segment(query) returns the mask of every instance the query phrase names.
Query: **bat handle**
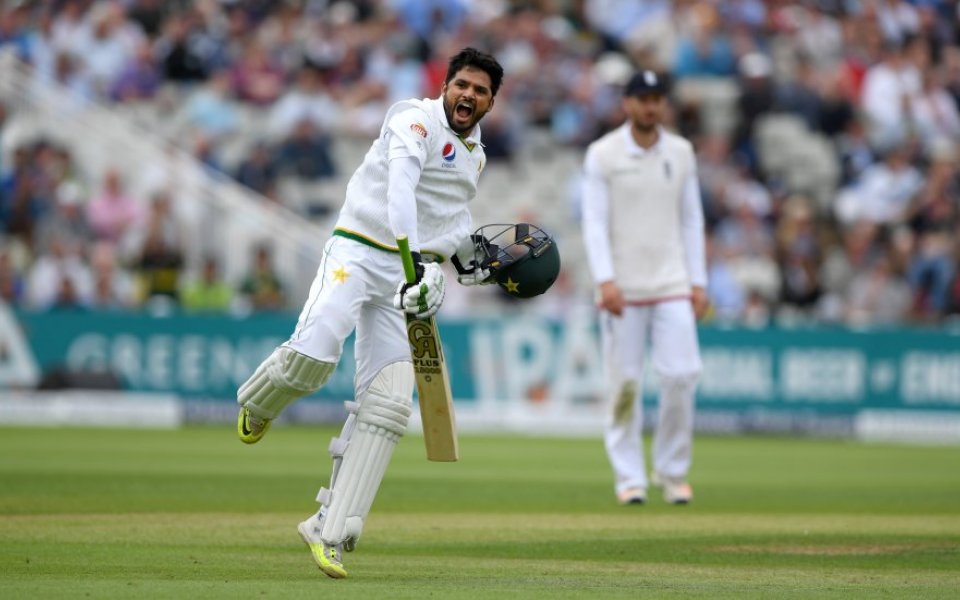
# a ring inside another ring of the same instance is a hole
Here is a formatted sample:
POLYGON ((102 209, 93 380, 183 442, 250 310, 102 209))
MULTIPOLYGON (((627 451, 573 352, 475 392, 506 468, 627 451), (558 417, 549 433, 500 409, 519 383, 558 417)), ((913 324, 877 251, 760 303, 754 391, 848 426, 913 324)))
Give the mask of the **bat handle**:
POLYGON ((397 242, 402 262, 407 283, 416 283, 416 271, 412 254, 410 250, 408 237, 405 235, 401 235, 397 237, 397 242))

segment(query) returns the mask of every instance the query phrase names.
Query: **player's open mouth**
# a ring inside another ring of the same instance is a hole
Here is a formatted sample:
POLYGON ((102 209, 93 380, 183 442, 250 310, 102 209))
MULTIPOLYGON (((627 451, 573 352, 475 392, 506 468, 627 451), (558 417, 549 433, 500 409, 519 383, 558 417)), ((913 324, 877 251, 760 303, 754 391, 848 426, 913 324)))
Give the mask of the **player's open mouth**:
POLYGON ((456 115, 461 119, 465 120, 470 118, 474 111, 474 107, 467 103, 463 102, 459 102, 455 108, 456 115))

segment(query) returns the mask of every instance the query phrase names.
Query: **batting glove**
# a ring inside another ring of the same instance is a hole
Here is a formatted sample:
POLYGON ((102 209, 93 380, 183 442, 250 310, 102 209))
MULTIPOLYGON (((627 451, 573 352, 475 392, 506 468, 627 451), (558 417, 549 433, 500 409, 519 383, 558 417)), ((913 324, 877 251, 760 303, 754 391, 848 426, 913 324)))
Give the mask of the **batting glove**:
POLYGON ((486 285, 496 283, 492 276, 492 272, 487 269, 480 268, 474 261, 468 269, 463 273, 458 273, 457 280, 461 285, 468 286, 486 285))
POLYGON ((491 271, 480 266, 476 259, 476 246, 478 238, 483 239, 482 236, 469 236, 461 244, 457 252, 452 257, 453 264, 458 274, 457 280, 461 285, 468 286, 486 285, 496 283, 491 271))
POLYGON ((443 273, 438 264, 434 263, 422 264, 419 259, 419 255, 414 253, 417 279, 415 283, 400 282, 394 297, 394 307, 422 319, 429 318, 437 312, 443 300, 445 294, 443 273))

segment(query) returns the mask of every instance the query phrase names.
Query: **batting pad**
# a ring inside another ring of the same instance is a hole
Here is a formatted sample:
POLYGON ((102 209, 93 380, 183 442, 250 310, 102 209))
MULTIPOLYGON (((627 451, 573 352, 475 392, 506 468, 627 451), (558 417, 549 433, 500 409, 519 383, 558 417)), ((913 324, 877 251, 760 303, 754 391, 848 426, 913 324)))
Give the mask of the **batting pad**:
POLYGON ((318 361, 284 346, 280 346, 258 367, 254 373, 238 390, 238 403, 246 408, 255 416, 266 419, 274 419, 288 406, 296 400, 317 390, 328 380, 337 364, 318 361))
POLYGON ((340 437, 330 446, 335 465, 330 490, 321 489, 317 499, 324 505, 321 538, 326 543, 335 545, 344 542, 352 548, 361 535, 364 522, 379 488, 396 444, 405 432, 411 411, 414 380, 411 364, 406 361, 389 365, 380 371, 360 400, 354 422, 349 418, 340 437))

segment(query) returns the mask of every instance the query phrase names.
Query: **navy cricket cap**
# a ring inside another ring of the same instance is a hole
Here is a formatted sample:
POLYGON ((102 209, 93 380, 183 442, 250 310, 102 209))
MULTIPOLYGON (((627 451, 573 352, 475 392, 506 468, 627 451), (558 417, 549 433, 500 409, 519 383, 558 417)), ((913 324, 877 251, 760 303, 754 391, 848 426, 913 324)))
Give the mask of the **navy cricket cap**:
POLYGON ((651 70, 641 70, 636 73, 630 78, 625 86, 624 91, 624 96, 637 96, 651 94, 658 94, 665 95, 667 92, 667 82, 665 76, 651 70))

